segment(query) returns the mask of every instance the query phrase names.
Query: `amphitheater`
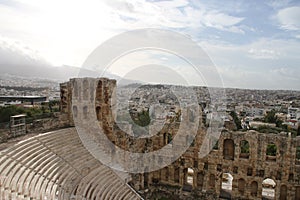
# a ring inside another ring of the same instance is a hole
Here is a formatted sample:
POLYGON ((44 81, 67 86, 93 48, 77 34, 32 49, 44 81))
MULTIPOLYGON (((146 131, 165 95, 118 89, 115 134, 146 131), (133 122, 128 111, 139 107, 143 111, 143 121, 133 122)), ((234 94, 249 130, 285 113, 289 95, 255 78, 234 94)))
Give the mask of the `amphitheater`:
POLYGON ((122 178, 109 168, 101 164, 99 161, 92 157, 82 145, 75 128, 70 128, 39 135, 21 142, 1 152, 1 163, 0 170, 1 178, 0 187, 1 185, 0 199, 6 200, 23 199, 81 199, 141 199, 141 197, 130 187, 124 181, 126 177, 122 178))
MULTIPOLYGON (((203 143, 204 133, 204 127, 200 127, 197 135, 190 148, 173 163, 159 170, 145 173, 131 174, 113 170, 94 158, 84 146, 74 126, 72 98, 72 93, 76 82, 73 78, 70 82, 61 84, 61 114, 71 127, 39 135, 20 142, 0 152, 0 199, 7 200, 21 199, 36 200, 56 199, 60 200, 71 199, 119 199, 158 199, 163 196, 173 199, 261 199, 300 200, 300 142, 300 138, 294 137, 287 133, 276 134, 264 134, 253 131, 243 132, 232 132, 224 130, 214 148, 207 156, 200 158, 198 154, 203 143), (272 145, 275 154, 269 155, 266 151, 272 145), (274 185, 266 184, 265 179, 273 180, 274 185), (249 151, 242 150, 245 144, 249 146, 249 151), (229 182, 224 176, 232 178, 229 182), (155 192, 158 196, 152 197, 155 192), (160 191, 163 195, 159 196, 160 191)), ((85 94, 85 84, 89 84, 89 79, 81 79, 77 96, 87 99, 96 99, 97 117, 99 121, 104 128, 109 139, 118 145, 126 149, 130 138, 126 137, 120 130, 113 129, 109 100, 116 82, 105 78, 99 78, 96 95, 85 94)), ((144 145, 145 141, 129 142, 131 144, 141 151, 150 151, 166 144, 166 133, 174 133, 167 130, 152 138, 151 145, 144 145)), ((176 130, 176 123, 170 128, 176 130)))

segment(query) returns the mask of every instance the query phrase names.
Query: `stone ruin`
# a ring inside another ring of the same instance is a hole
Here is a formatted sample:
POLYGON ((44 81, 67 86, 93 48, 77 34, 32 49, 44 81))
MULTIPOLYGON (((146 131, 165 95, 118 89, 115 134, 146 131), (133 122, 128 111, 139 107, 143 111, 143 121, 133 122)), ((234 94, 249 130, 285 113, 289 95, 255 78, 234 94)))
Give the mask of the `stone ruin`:
MULTIPOLYGON (((208 155, 202 158, 199 157, 199 152, 202 145, 207 145, 204 141, 204 137, 206 133, 206 129, 202 123, 202 119, 199 119, 201 123, 196 136, 192 144, 184 154, 170 165, 159 170, 145 173, 131 174, 132 179, 129 184, 137 191, 141 192, 146 197, 153 197, 152 193, 157 193, 158 196, 175 196, 182 199, 213 199, 217 198, 232 199, 279 199, 281 200, 290 199, 300 200, 300 138, 294 137, 287 133, 275 134, 269 134, 259 133, 255 131, 235 132, 223 130, 216 144, 209 142, 208 144, 212 150, 208 155)), ((165 127, 156 135, 147 139, 135 139, 127 135, 116 127, 112 115, 112 107, 114 106, 111 100, 116 84, 115 80, 104 78, 97 79, 96 93, 87 93, 87 89, 90 79, 82 78, 79 85, 74 86, 75 78, 60 85, 61 89, 61 112, 72 127, 74 122, 72 111, 80 112, 72 104, 72 92, 74 92, 74 87, 78 88, 76 96, 86 100, 90 98, 95 98, 95 103, 96 115, 100 125, 109 139, 116 145, 123 149, 133 149, 138 152, 152 151, 161 148, 168 143, 167 139, 169 134, 175 134, 180 122, 176 120, 165 127)))

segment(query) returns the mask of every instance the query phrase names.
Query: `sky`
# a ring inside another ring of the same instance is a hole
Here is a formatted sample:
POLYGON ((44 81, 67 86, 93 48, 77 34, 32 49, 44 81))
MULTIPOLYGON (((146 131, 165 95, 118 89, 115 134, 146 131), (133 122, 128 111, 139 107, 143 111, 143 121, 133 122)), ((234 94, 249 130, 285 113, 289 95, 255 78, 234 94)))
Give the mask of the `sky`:
MULTIPOLYGON (((83 1, 69 0, 0 0, 0 59, 6 63, 26 62, 23 60, 32 60, 41 65, 60 66, 65 65, 81 67, 87 58, 95 48, 112 37, 127 31, 146 28, 155 28, 175 31, 188 37, 199 45, 208 55, 216 67, 223 81, 224 87, 250 88, 265 89, 291 89, 300 90, 300 1, 281 0, 225 1, 213 0, 209 1, 193 0, 179 0, 169 1, 147 0, 87 0, 83 1)), ((185 66, 176 58, 156 52, 160 57, 151 52, 140 52, 135 55, 130 55, 119 64, 128 66, 135 65, 144 65, 150 63, 157 65, 180 65, 185 66)))

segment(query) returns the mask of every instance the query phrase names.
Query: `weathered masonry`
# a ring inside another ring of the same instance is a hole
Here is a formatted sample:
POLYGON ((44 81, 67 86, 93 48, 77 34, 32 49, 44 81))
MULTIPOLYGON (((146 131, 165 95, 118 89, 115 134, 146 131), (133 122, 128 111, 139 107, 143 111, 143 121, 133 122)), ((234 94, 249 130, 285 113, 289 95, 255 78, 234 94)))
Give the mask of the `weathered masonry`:
MULTIPOLYGON (((160 170, 142 174, 132 174, 132 181, 129 183, 138 191, 142 191, 146 189, 153 191, 159 187, 166 192, 174 193, 183 198, 188 198, 192 195, 199 195, 202 193, 212 193, 219 197, 230 199, 262 199, 264 198, 286 200, 284 199, 293 199, 300 200, 300 138, 291 137, 289 133, 273 134, 264 134, 253 131, 241 132, 231 132, 223 130, 221 136, 211 152, 205 158, 199 158, 199 152, 202 145, 205 132, 205 126, 200 126, 197 136, 191 146, 180 158, 170 165, 160 170)), ((113 143, 124 149, 133 149, 137 152, 151 151, 160 148, 168 143, 168 135, 173 136, 178 128, 180 121, 175 121, 165 127, 155 136, 150 139, 143 139, 135 140, 123 133, 115 124, 112 115, 110 98, 113 96, 113 91, 116 86, 116 81, 104 78, 99 78, 95 99, 96 104, 95 106, 97 117, 107 136, 113 143)), ((72 126, 73 122, 71 111, 76 115, 76 108, 72 108, 71 102, 72 92, 72 81, 61 84, 62 111, 72 126)), ((81 85, 75 86, 81 89, 78 95, 84 98, 91 98, 91 94, 83 94, 86 92, 84 88, 89 84, 89 79, 84 79, 81 85)))

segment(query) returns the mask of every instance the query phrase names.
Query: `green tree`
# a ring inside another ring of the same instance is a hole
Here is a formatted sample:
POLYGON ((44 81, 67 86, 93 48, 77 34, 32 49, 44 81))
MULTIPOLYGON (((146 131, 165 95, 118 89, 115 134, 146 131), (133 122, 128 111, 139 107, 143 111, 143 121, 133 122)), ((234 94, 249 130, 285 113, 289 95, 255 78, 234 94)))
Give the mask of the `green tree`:
POLYGON ((245 140, 242 140, 240 144, 241 148, 241 153, 249 153, 250 151, 249 142, 245 140))
POLYGON ((276 112, 273 108, 271 111, 267 112, 266 116, 264 118, 264 122, 268 123, 272 123, 276 124, 276 127, 282 127, 282 125, 283 121, 279 119, 276 115, 276 112))
POLYGON ((27 117, 31 118, 35 116, 39 115, 43 113, 43 110, 40 108, 35 108, 37 107, 31 108, 26 108, 20 107, 13 105, 12 106, 2 107, 0 109, 0 123, 3 122, 9 122, 10 120, 10 116, 15 115, 22 114, 26 114, 27 117))
POLYGON ((276 111, 274 109, 268 112, 267 113, 265 117, 264 116, 264 121, 267 123, 276 123, 278 119, 276 115, 276 111))
POLYGON ((267 149, 267 150, 266 154, 270 156, 276 156, 277 148, 275 144, 271 143, 272 144, 268 144, 267 149))
POLYGON ((241 121, 238 117, 236 112, 235 111, 231 111, 230 114, 231 118, 232 117, 237 129, 238 130, 242 128, 241 123, 241 121))
POLYGON ((0 122, 9 122, 10 120, 10 116, 25 113, 25 110, 23 108, 15 106, 14 104, 13 106, 1 107, 0 110, 0 122))
POLYGON ((139 113, 138 112, 137 118, 134 118, 133 121, 140 126, 144 127, 150 124, 151 119, 149 115, 149 108, 146 112, 145 110, 139 113))

